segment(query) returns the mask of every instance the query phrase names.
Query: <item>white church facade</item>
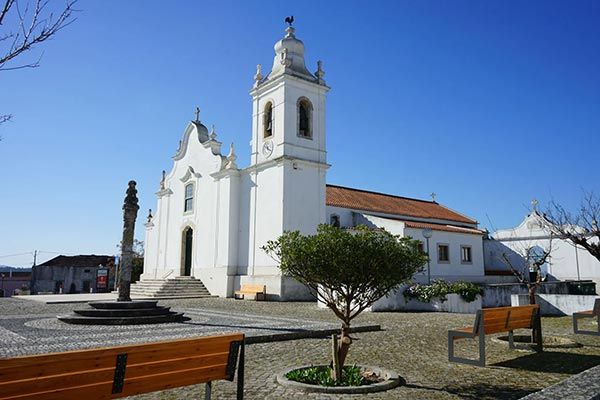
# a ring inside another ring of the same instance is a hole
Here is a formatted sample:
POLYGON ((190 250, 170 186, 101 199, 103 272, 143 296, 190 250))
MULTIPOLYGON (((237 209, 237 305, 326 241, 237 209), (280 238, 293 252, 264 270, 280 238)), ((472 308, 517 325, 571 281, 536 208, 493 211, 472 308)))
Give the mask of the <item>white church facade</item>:
POLYGON ((484 260, 487 270, 503 270, 507 271, 511 268, 502 258, 505 253, 512 265, 517 268, 525 268, 526 263, 522 256, 527 253, 527 249, 534 253, 542 254, 546 251, 550 252, 547 263, 542 266, 542 273, 547 281, 570 281, 592 280, 600 287, 600 262, 581 246, 576 246, 566 239, 552 235, 548 227, 548 222, 543 215, 536 208, 537 201, 534 200, 532 210, 519 225, 513 228, 498 230, 492 234, 490 238, 484 241, 484 260))
MULTIPOLYGON (((170 172, 164 173, 160 185, 157 208, 146 224, 146 249, 142 279, 165 279, 180 276, 193 276, 202 281, 211 294, 229 298, 242 284, 251 283, 266 285, 269 299, 296 300, 311 298, 308 290, 292 279, 282 276, 277 263, 262 250, 267 241, 275 239, 285 231, 298 230, 305 234, 314 233, 319 223, 329 223, 342 227, 353 227, 359 224, 384 228, 395 234, 411 236, 426 243, 431 254, 430 273, 432 278, 460 279, 484 281, 482 232, 474 220, 432 201, 413 199, 325 184, 328 169, 326 145, 326 96, 328 91, 320 61, 314 74, 305 65, 303 43, 295 37, 294 27, 286 28, 286 36, 275 44, 275 55, 270 73, 263 77, 259 65, 251 93, 252 101, 252 133, 250 166, 238 168, 233 144, 225 156, 214 131, 210 132, 196 117, 185 129, 170 172), (423 236, 424 230, 431 233, 427 241, 423 236)), ((415 278, 425 280, 425 273, 415 278)))

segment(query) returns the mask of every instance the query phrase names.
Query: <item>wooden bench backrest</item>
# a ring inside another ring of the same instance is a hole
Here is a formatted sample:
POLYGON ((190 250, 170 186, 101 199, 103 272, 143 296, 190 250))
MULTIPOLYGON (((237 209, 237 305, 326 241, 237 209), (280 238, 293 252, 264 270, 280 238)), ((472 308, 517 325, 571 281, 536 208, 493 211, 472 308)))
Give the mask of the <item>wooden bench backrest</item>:
POLYGON ((261 293, 265 293, 266 289, 266 285, 256 284, 242 284, 240 291, 244 291, 261 293))
POLYGON ((61 353, 0 359, 0 399, 23 400, 27 399, 46 400, 56 400, 80 399, 89 400, 118 398, 143 393, 223 379, 233 380, 239 346, 243 343, 244 335, 236 333, 216 336, 96 349, 72 351, 61 353), (124 374, 123 379, 119 379, 120 369, 124 374))
POLYGON ((475 325, 475 333, 477 333, 479 318, 483 319, 484 334, 490 334, 510 331, 516 329, 533 328, 534 318, 540 305, 524 305, 526 306, 504 307, 483 309, 478 312, 478 319, 475 325))

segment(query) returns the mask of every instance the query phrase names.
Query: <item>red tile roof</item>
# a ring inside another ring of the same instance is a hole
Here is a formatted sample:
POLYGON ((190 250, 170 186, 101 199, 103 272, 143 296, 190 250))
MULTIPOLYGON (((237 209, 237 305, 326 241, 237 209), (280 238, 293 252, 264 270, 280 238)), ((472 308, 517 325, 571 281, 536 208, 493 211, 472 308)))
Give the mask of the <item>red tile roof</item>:
POLYGON ((430 229, 439 231, 443 231, 459 233, 470 234, 483 235, 484 231, 477 229, 473 228, 469 228, 451 225, 438 224, 430 223, 417 222, 413 221, 400 221, 405 223, 405 228, 424 229, 428 228, 430 229))
POLYGON ((326 192, 326 205, 352 209, 384 213, 405 216, 447 220, 470 224, 475 224, 478 222, 441 205, 436 202, 409 198, 374 192, 332 185, 327 185, 326 192))

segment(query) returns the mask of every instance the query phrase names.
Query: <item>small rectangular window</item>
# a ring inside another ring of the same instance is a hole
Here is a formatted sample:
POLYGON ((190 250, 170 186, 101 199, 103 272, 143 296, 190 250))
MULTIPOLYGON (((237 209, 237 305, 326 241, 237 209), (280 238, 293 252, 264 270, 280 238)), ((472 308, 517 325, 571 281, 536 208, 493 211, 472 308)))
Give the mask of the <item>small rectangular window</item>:
POLYGON ((461 246, 461 262, 464 263, 472 263, 472 251, 471 246, 461 246))
POLYGON ((194 185, 192 184, 187 184, 185 188, 185 197, 184 208, 184 212, 192 211, 193 209, 193 197, 194 185))
POLYGON ((438 261, 441 262, 449 262, 449 246, 446 244, 439 244, 438 247, 438 261))

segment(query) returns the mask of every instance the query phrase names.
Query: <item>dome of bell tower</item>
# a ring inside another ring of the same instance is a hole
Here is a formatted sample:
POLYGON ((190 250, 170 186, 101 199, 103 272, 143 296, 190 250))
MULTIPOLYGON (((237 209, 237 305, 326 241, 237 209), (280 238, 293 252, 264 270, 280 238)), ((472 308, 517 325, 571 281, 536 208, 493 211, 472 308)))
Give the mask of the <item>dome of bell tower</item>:
POLYGON ((306 68, 304 56, 305 50, 303 42, 295 37, 295 28, 290 25, 286 29, 286 35, 274 45, 275 55, 271 72, 266 79, 271 79, 277 76, 284 74, 294 75, 314 82, 318 79, 306 68))

